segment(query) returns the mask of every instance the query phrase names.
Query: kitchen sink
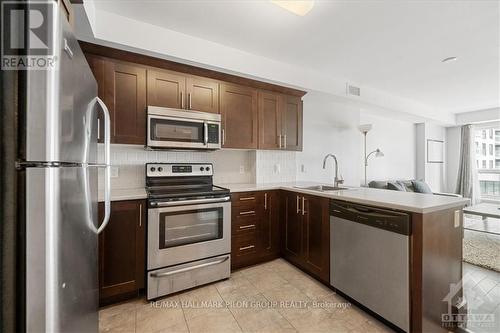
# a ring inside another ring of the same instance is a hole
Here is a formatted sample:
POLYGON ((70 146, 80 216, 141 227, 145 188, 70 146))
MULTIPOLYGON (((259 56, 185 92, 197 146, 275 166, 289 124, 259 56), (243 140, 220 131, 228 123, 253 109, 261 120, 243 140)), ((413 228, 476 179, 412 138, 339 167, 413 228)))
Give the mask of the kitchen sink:
POLYGON ((349 188, 345 187, 337 187, 326 185, 316 185, 312 186, 295 186, 296 188, 308 190, 319 191, 321 192, 332 191, 349 190, 349 188))

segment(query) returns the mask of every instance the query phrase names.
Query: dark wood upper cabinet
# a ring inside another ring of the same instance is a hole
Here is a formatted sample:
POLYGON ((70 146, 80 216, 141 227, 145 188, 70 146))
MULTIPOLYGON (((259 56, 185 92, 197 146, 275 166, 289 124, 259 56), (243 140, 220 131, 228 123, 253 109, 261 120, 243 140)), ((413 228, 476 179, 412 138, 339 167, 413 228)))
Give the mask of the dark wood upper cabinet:
POLYGON ((185 108, 186 102, 186 76, 180 73, 160 70, 147 70, 147 97, 148 105, 180 109, 185 108))
MULTIPOLYGON (((144 280, 145 274, 145 238, 146 206, 144 200, 136 200, 132 201, 122 201, 112 202, 110 221, 104 230, 99 236, 99 294, 100 304, 102 305, 136 296, 141 288, 144 288, 145 284, 144 280)), ((101 220, 104 213, 104 207, 103 203, 99 203, 99 215, 101 220)))
POLYGON ((260 91, 259 94, 258 108, 259 118, 259 139, 258 148, 263 149, 282 149, 282 128, 281 115, 283 106, 282 95, 270 92, 260 91))
POLYGON ((111 123, 111 143, 134 144, 145 144, 146 134, 146 70, 142 67, 132 65, 127 63, 117 62, 107 59, 104 64, 104 101, 108 108, 110 113, 111 123))
POLYGON ((283 144, 286 150, 297 150, 301 151, 303 142, 302 137, 303 115, 303 107, 302 101, 299 97, 291 96, 285 96, 284 109, 283 108, 282 118, 283 126, 282 124, 283 132, 283 144))
POLYGON ((219 113, 219 82, 211 79, 195 76, 188 76, 186 82, 187 102, 186 104, 188 109, 197 111, 201 111, 215 113, 219 113))
POLYGON ((257 107, 258 101, 257 90, 252 88, 233 85, 221 84, 221 106, 222 128, 223 132, 222 137, 223 148, 233 148, 256 149, 258 145, 258 111, 257 107))

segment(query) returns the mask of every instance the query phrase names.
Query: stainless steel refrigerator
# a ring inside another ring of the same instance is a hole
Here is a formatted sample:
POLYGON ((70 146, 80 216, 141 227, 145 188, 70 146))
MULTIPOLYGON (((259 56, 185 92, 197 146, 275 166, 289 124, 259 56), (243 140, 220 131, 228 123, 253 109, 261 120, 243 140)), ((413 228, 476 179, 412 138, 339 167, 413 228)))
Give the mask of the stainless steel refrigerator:
POLYGON ((109 219, 109 189, 109 117, 106 107, 97 96, 97 84, 68 22, 55 5, 53 19, 46 32, 51 35, 56 57, 55 67, 49 70, 27 70, 25 76, 24 109, 20 131, 22 142, 18 167, 22 179, 20 187, 24 197, 24 207, 21 216, 24 220, 24 276, 25 286, 24 305, 24 324, 27 332, 98 332, 98 250, 97 238, 109 219), (103 221, 98 221, 97 208, 98 168, 104 168, 105 214, 103 221), (104 126, 104 161, 98 161, 98 135, 100 126, 104 126), (102 111, 104 122, 99 124, 98 115, 102 111))

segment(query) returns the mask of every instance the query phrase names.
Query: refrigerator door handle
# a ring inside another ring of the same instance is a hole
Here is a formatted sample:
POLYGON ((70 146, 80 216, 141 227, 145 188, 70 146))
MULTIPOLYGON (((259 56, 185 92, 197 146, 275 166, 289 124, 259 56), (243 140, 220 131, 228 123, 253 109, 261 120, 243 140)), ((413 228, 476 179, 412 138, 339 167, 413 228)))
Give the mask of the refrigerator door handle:
POLYGON ((100 106, 104 116, 104 152, 105 160, 104 165, 105 169, 104 186, 104 215, 103 220, 100 226, 97 231, 98 234, 102 232, 108 224, 110 216, 110 201, 111 179, 110 152, 110 118, 108 109, 103 101, 98 97, 96 97, 96 100, 100 106))

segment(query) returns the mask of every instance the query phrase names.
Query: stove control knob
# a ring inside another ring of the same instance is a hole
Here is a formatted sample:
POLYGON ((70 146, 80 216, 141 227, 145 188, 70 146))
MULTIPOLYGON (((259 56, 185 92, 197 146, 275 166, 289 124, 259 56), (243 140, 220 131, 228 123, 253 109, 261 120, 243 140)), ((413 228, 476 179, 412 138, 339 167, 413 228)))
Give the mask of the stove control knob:
POLYGON ((200 171, 204 171, 205 170, 204 167, 200 167, 200 171))
POLYGON ((156 168, 155 167, 151 167, 150 170, 152 172, 156 171, 156 168))
POLYGON ((207 166, 206 169, 206 171, 210 171, 210 167, 207 166))
POLYGON ((163 168, 162 167, 158 167, 158 171, 161 172, 163 171, 163 168))

